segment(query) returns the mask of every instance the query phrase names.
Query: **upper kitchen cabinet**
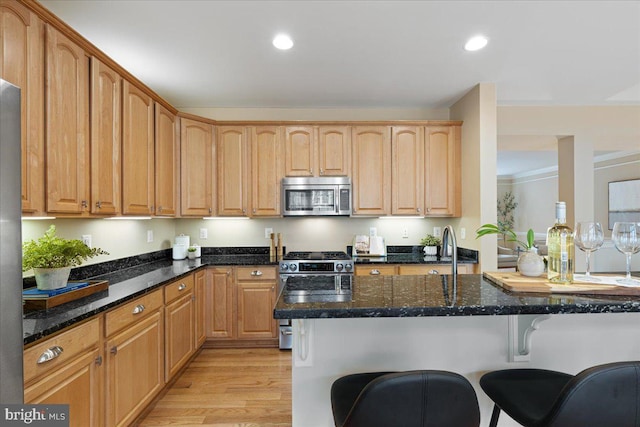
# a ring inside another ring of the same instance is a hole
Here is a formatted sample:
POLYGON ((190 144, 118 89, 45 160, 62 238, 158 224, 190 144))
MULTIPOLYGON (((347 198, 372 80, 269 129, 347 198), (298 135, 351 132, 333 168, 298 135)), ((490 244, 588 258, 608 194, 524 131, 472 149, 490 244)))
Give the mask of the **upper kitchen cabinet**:
POLYGON ((458 124, 449 126, 429 126, 425 128, 425 168, 426 172, 425 189, 425 216, 447 216, 458 217, 462 215, 461 204, 461 128, 458 124))
POLYGON ((316 133, 314 127, 310 126, 299 126, 291 127, 285 128, 285 176, 314 176, 314 170, 316 155, 316 133))
POLYGON ((284 174, 282 157, 283 159, 282 128, 275 126, 252 127, 251 150, 251 187, 252 191, 251 204, 251 216, 277 216, 281 215, 280 200, 280 183, 284 174))
POLYGON ((349 126, 319 126, 318 131, 318 159, 319 163, 318 170, 320 176, 347 176, 350 174, 351 154, 351 134, 349 126))
POLYGON ((89 59, 83 49, 53 27, 47 25, 46 32, 46 160, 46 211, 52 214, 82 214, 88 212, 89 195, 89 59))
POLYGON ((120 172, 121 160, 120 156, 121 142, 121 90, 122 80, 120 75, 93 56, 91 62, 91 141, 90 145, 91 161, 91 213, 101 215, 114 215, 120 213, 121 193, 120 172))
POLYGON ((419 126, 393 126, 392 131, 391 149, 392 199, 391 211, 392 215, 423 215, 424 206, 424 128, 419 126))
POLYGON ((214 183, 215 149, 213 134, 213 126, 208 123, 181 117, 180 121, 181 137, 181 215, 203 217, 213 215, 214 209, 213 199, 214 183))
POLYGON ((44 198, 44 106, 45 24, 32 12, 15 0, 1 0, 0 5, 0 77, 21 88, 21 135, 22 213, 28 215, 42 215, 45 209, 44 198))
POLYGON ((126 215, 151 215, 155 212, 154 205, 154 104, 150 96, 126 80, 123 80, 122 155, 122 213, 126 215))
POLYGON ((349 176, 350 166, 351 135, 349 126, 326 126, 291 126, 286 128, 285 135, 285 176, 349 176))
POLYGON ((387 126, 359 126, 352 128, 352 183, 353 193, 352 197, 353 215, 368 215, 382 216, 390 214, 391 186, 391 129, 387 126))
POLYGON ((248 153, 249 145, 247 128, 239 126, 222 126, 217 128, 216 154, 217 158, 217 215, 224 216, 247 216, 248 202, 248 153))
POLYGON ((155 104, 155 206, 154 215, 161 216, 175 217, 178 213, 178 200, 180 153, 180 139, 178 121, 176 115, 171 112, 157 102, 155 104))

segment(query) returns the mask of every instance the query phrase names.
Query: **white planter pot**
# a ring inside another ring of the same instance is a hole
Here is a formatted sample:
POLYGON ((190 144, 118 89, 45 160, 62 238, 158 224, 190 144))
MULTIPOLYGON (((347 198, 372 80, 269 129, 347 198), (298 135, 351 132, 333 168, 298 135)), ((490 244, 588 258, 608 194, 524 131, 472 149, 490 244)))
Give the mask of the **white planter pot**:
POLYGON ((544 262, 542 257, 537 254, 537 248, 533 248, 528 251, 521 254, 517 260, 517 264, 518 270, 522 275, 531 277, 540 276, 544 271, 544 262))
POLYGON ((425 255, 434 256, 437 254, 437 246, 425 246, 423 250, 425 255))
POLYGON ((65 287, 67 284, 71 269, 71 267, 65 267, 61 268, 34 268, 35 278, 38 289, 45 290, 57 289, 65 287))
POLYGON ((195 259, 197 257, 197 253, 195 251, 193 252, 188 252, 188 258, 191 259, 195 259))

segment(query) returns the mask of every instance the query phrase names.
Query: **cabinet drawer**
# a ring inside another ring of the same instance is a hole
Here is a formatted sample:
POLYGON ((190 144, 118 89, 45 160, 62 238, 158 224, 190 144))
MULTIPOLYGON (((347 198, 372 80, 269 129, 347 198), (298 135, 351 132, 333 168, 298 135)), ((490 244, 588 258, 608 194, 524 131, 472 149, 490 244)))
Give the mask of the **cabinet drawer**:
POLYGON ((100 320, 97 316, 96 318, 36 344, 25 350, 23 355, 24 361, 24 382, 27 383, 43 374, 54 372, 56 368, 67 364, 80 354, 93 348, 97 348, 100 338, 100 320))
POLYGON ((381 264, 383 265, 356 265, 355 269, 355 273, 357 276, 368 275, 396 275, 396 267, 393 265, 387 265, 381 264))
POLYGON ((194 282, 193 275, 190 275, 183 278, 165 286, 164 290, 165 294, 165 303, 169 303, 177 298, 193 292, 194 282))
POLYGON ((143 318, 163 306, 163 298, 162 289, 159 289, 149 294, 144 295, 130 302, 125 304, 110 312, 106 313, 106 335, 109 336, 143 318))
POLYGON ((275 280, 277 275, 275 267, 269 266, 254 266, 252 267, 237 267, 236 273, 238 281, 257 280, 275 280))

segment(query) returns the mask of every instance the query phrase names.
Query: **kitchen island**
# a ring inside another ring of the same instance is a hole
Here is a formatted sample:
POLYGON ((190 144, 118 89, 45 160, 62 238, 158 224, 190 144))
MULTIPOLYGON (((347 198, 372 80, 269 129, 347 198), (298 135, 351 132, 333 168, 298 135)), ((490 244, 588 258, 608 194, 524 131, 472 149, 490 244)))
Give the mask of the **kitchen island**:
MULTIPOLYGON (((455 296, 452 276, 418 276, 354 277, 351 297, 342 302, 290 303, 282 292, 274 309, 274 318, 293 318, 292 385, 294 426, 333 426, 329 397, 331 382, 343 375, 359 372, 423 369, 439 369, 457 372, 469 379, 476 389, 480 405, 483 425, 488 425, 492 404, 478 386, 479 377, 490 370, 527 367, 544 368, 576 373, 587 367, 606 362, 640 359, 640 342, 637 338, 640 319, 640 297, 555 295, 511 293, 477 275, 458 275, 455 296)), ((499 426, 518 426, 504 415, 499 426)))

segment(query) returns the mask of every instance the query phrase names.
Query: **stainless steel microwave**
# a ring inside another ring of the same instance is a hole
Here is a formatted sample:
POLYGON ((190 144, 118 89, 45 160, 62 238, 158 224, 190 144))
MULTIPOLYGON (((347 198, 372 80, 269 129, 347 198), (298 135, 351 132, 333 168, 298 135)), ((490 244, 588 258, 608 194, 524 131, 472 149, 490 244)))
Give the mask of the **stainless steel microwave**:
POLYGON ((291 177, 282 179, 281 190, 283 216, 350 216, 352 211, 351 204, 351 180, 347 177, 291 177))

